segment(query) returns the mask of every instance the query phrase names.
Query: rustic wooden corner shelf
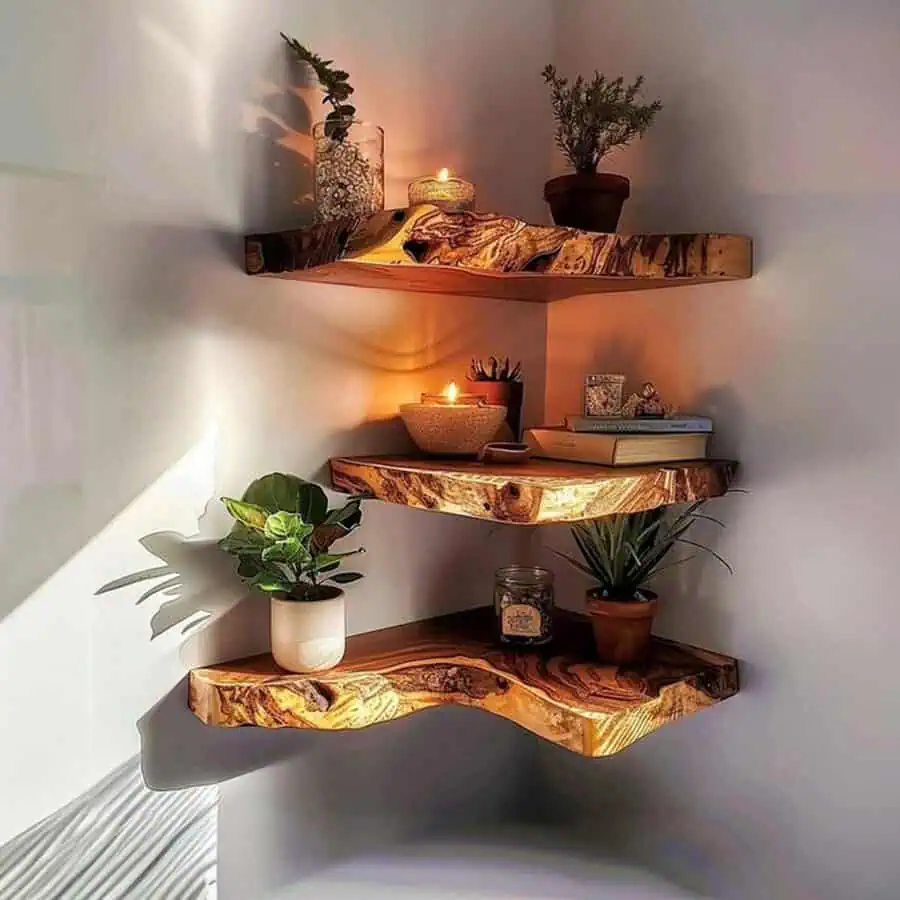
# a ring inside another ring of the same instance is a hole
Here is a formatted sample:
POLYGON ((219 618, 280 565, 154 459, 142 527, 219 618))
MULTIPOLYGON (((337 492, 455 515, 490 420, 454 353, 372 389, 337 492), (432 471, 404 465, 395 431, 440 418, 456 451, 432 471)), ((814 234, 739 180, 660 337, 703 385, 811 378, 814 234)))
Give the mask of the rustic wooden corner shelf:
POLYGON ((533 525, 579 521, 619 513, 632 513, 661 506, 720 496, 727 491, 738 465, 732 461, 706 460, 637 467, 609 467, 535 459, 520 465, 487 465, 471 460, 445 460, 387 456, 333 458, 330 462, 333 487, 354 494, 366 493, 379 500, 417 508, 513 524, 533 525))
POLYGON ((365 219, 351 218, 304 229, 246 236, 245 243, 246 272, 297 280, 407 291, 433 292, 545 303, 580 294, 632 291, 744 279, 752 274, 752 241, 745 236, 723 234, 629 235, 591 233, 568 228, 531 225, 511 217, 485 213, 447 213, 431 205, 382 212, 365 219))
POLYGON ((554 641, 550 648, 511 652, 494 643, 492 609, 480 609, 350 637, 344 662, 331 671, 313 675, 295 675, 281 670, 268 655, 191 671, 189 682, 191 710, 206 724, 229 727, 252 725, 270 728, 300 728, 333 731, 364 728, 436 706, 455 705, 479 708, 509 720, 555 744, 588 757, 608 756, 620 751, 664 725, 729 697, 738 691, 738 668, 735 659, 656 638, 646 664, 622 670, 591 661, 591 628, 582 616, 559 613, 554 641))

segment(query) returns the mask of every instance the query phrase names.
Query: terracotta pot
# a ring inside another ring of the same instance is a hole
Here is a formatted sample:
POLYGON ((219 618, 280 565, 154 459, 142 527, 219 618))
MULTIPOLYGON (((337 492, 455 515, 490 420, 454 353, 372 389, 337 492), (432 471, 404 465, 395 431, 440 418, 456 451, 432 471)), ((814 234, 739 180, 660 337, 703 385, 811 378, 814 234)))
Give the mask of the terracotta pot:
POLYGON ((484 395, 488 403, 507 406, 506 422, 511 433, 507 438, 513 441, 521 440, 521 419, 524 394, 524 383, 517 381, 512 382, 504 381, 470 381, 470 393, 484 395))
POLYGON ((644 591, 647 601, 628 600, 618 601, 602 596, 597 588, 587 592, 587 611, 591 621, 599 661, 619 665, 635 664, 645 660, 649 649, 653 619, 657 610, 657 595, 649 591, 644 591))
POLYGON ((311 600, 302 598, 271 596, 271 634, 272 654, 278 665, 289 671, 300 673, 324 671, 337 665, 344 656, 346 638, 344 592, 340 589, 328 586, 319 589, 320 599, 311 600))
POLYGON ((555 224, 589 231, 609 233, 615 232, 625 200, 630 196, 630 180, 623 176, 606 173, 576 173, 556 177, 545 183, 544 198, 550 206, 555 224))

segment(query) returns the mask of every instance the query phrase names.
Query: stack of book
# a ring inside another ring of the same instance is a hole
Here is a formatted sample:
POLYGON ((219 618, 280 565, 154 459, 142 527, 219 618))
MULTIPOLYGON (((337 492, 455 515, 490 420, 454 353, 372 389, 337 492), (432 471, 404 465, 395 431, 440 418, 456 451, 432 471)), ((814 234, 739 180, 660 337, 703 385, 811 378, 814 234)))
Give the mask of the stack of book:
POLYGON ((667 418, 629 418, 567 416, 565 426, 533 428, 526 431, 524 440, 531 448, 534 457, 611 466, 643 465, 701 459, 706 458, 708 439, 713 430, 712 419, 699 416, 678 416, 667 418))

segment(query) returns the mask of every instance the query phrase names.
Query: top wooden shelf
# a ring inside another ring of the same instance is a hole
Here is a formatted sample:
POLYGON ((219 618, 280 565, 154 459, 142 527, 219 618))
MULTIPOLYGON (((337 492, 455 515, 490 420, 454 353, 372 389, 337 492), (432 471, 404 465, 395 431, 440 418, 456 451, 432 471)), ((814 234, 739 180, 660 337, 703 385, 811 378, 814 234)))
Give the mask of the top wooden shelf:
POLYGON ((635 235, 591 233, 563 227, 530 225, 512 217, 486 213, 447 213, 431 205, 382 212, 367 218, 349 218, 304 229, 246 236, 245 243, 246 271, 252 275, 265 275, 306 281, 406 291, 442 293, 536 302, 548 302, 580 294, 618 292, 746 279, 752 274, 752 242, 747 236, 720 234, 679 234, 635 235))

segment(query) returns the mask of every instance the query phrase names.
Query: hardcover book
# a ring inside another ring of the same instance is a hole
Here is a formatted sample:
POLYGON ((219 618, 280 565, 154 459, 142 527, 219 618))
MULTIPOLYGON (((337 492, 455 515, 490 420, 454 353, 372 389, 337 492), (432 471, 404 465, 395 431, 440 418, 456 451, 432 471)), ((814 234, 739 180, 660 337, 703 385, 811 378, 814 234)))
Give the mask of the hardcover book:
POLYGON ((524 440, 531 448, 534 457, 611 466, 650 464, 700 459, 706 458, 708 434, 628 435, 573 432, 563 428, 533 428, 525 432, 524 440))
POLYGON ((703 433, 711 433, 713 429, 712 419, 701 416, 676 416, 668 418, 656 418, 588 417, 576 415, 566 416, 566 427, 573 432, 640 434, 703 433))

